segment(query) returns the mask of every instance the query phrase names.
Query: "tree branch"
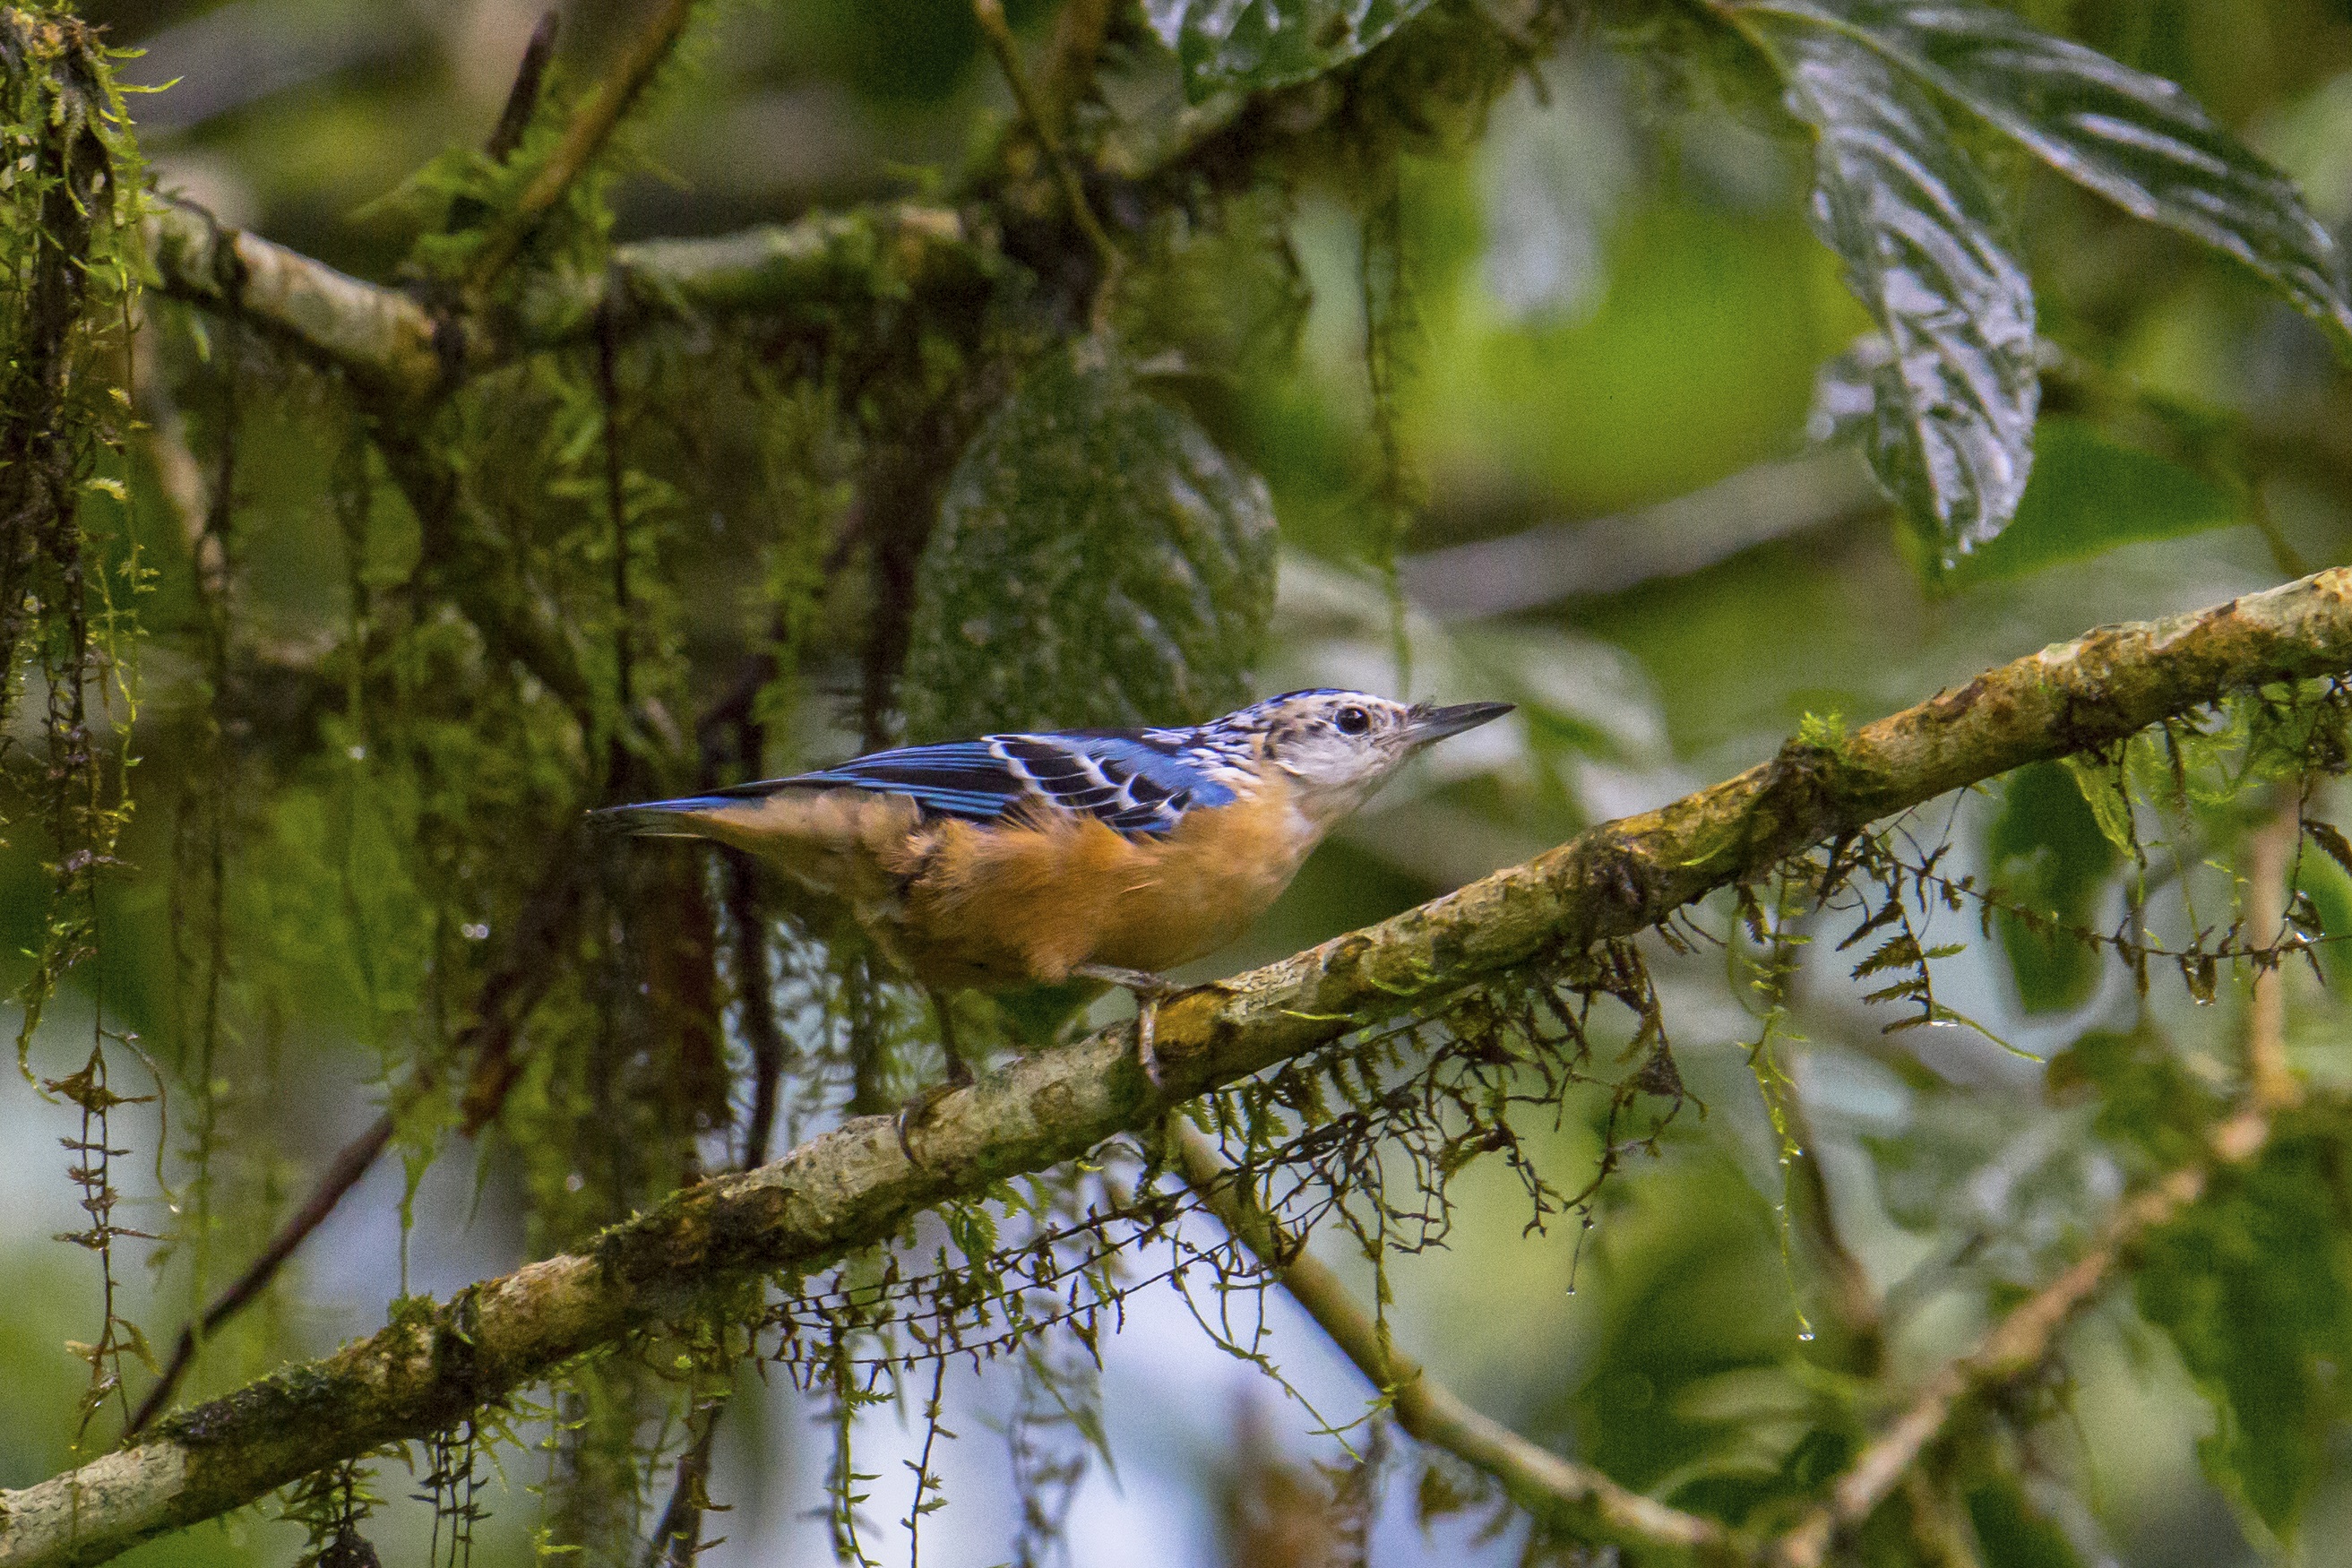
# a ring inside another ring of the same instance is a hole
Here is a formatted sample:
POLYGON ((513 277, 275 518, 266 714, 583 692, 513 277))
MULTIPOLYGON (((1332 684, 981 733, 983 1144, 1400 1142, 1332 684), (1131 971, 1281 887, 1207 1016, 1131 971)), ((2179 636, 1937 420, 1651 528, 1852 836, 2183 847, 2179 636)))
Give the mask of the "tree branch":
POLYGON ((476 314, 437 316, 404 291, 356 279, 253 234, 223 226, 199 205, 173 200, 149 216, 145 236, 160 293, 205 309, 226 310, 234 298, 243 318, 318 364, 336 368, 398 408, 430 403, 461 378, 530 352, 586 341, 609 298, 625 326, 764 311, 830 325, 842 306, 876 306, 937 290, 954 296, 985 285, 996 265, 950 210, 908 203, 855 209, 711 238, 660 240, 617 247, 609 271, 532 292, 520 320, 500 324, 476 314))
MULTIPOLYGON (((139 1445, 0 1499, 0 1565, 96 1563, 161 1532, 229 1510, 322 1465, 435 1431, 551 1373, 568 1359, 675 1319, 713 1291, 773 1273, 798 1279, 892 1236, 917 1212, 1083 1154, 1108 1136, 1156 1125, 1170 1107, 1339 1039, 1360 1022, 1425 1005, 1499 972, 1637 932, 1717 888, 1756 876, 1790 853, 2026 763, 2109 742, 2239 689, 2352 670, 2352 569, 2337 569, 2196 614, 2100 629, 2019 660, 1834 742, 1793 741, 1769 763, 1657 810, 1595 827, 1552 851, 1374 926, 1160 1005, 1157 1029, 1161 1083, 1157 1090, 1138 1068, 1126 1023, 1004 1067, 933 1102, 908 1152, 891 1117, 860 1117, 755 1171, 704 1182, 600 1236, 587 1251, 536 1261, 310 1363, 163 1421, 139 1445)), ((2005 1365, 2016 1353, 2004 1338, 1982 1365, 2005 1365)))
POLYGON ((1716 1559, 1732 1556, 1732 1534, 1717 1521, 1671 1508, 1624 1487, 1601 1470, 1560 1458, 1468 1405, 1411 1358, 1392 1349, 1334 1271, 1307 1252, 1301 1240, 1285 1234, 1197 1131, 1171 1117, 1174 1163, 1192 1190, 1385 1397, 1406 1433, 1498 1479, 1512 1500, 1547 1525, 1581 1542, 1674 1549, 1716 1559))

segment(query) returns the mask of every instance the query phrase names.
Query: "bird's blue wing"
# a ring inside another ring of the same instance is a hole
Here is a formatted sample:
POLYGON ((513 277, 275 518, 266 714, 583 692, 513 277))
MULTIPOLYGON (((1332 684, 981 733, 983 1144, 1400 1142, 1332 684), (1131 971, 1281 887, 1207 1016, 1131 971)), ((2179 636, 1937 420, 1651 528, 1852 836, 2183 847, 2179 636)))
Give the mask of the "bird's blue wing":
POLYGON ((1125 835, 1155 835, 1171 831, 1189 809, 1228 804, 1235 794, 1187 760, 1181 746, 1129 731, 1066 731, 1005 735, 875 752, 825 770, 718 791, 715 798, 757 798, 791 787, 853 788, 906 795, 929 815, 977 821, 997 820, 1026 801, 1041 801, 1074 814, 1091 816, 1125 835))
POLYGON ((1095 817, 1123 835, 1155 835, 1171 831, 1188 810, 1231 803, 1235 792, 1213 778, 1187 756, 1182 746, 1129 731, 1068 731, 1040 734, 992 736, 986 742, 1004 762, 1026 778, 1036 792, 1067 811, 1095 817))

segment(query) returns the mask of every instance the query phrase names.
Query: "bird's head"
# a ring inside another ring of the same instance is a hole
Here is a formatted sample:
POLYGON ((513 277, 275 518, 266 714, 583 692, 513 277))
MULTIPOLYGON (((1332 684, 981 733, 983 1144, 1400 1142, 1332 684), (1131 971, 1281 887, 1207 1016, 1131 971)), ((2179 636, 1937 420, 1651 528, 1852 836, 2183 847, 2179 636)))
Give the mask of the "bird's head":
POLYGON ((1513 710, 1511 703, 1480 702, 1444 707, 1402 703, 1360 691, 1321 689, 1286 693, 1243 710, 1219 723, 1254 731, 1262 737, 1260 754, 1265 764, 1289 776, 1301 810, 1317 821, 1328 823, 1357 808, 1412 755, 1433 742, 1487 722, 1513 710))

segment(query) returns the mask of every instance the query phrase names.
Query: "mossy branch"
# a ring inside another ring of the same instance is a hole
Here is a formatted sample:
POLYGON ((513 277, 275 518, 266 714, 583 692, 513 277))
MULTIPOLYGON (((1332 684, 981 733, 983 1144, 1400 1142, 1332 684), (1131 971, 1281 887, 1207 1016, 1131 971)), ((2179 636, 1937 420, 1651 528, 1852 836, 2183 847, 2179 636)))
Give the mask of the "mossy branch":
POLYGON ((1381 923, 1161 1005, 1157 1028, 1162 1087, 1156 1092, 1135 1065, 1129 1026, 1106 1028, 1070 1047, 1018 1060, 934 1102, 908 1153, 889 1117, 861 1117, 758 1170, 702 1183, 605 1233, 587 1251, 537 1261, 341 1350, 161 1422, 144 1442, 0 1499, 0 1565, 95 1563, 162 1532, 227 1511, 325 1464, 437 1430, 546 1376, 567 1360, 678 1317, 707 1293, 771 1273, 796 1279, 897 1234, 916 1212, 1082 1154, 1109 1136, 1156 1125, 1170 1107, 1330 1043, 1359 1021, 1415 1007, 1529 961, 1634 934, 1715 889, 1755 877, 1789 854, 2026 763, 2105 744, 2238 689, 2352 671, 2352 569, 2336 569, 2197 614, 2100 629, 2011 663, 1842 739, 1794 741, 1771 761, 1660 809, 1599 826, 1551 851, 1381 923))
POLYGON ((199 205, 173 201, 149 216, 145 238, 160 293, 209 310, 237 308, 243 319, 320 365, 340 368, 362 387, 401 407, 427 404, 461 379, 533 350, 585 340, 609 300, 627 325, 761 312, 788 318, 902 300, 921 289, 965 288, 986 279, 992 264, 951 210, 909 203, 888 204, 709 238, 658 240, 617 247, 609 270, 563 285, 551 280, 531 290, 518 320, 471 313, 437 313, 404 290, 364 281, 253 234, 222 226, 199 205))

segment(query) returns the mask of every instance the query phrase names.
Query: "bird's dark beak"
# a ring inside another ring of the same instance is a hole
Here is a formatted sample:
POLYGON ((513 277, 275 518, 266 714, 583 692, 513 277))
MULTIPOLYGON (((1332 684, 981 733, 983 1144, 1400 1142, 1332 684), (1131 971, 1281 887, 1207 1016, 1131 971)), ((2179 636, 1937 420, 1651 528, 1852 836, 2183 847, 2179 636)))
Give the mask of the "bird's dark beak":
POLYGON ((1418 706, 1412 710, 1407 731, 1412 744, 1423 745, 1475 728, 1513 711, 1515 704, 1489 701, 1435 708, 1418 706))

